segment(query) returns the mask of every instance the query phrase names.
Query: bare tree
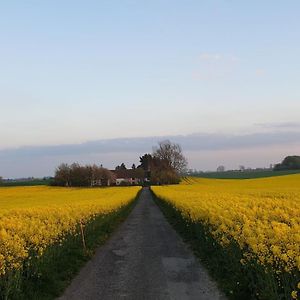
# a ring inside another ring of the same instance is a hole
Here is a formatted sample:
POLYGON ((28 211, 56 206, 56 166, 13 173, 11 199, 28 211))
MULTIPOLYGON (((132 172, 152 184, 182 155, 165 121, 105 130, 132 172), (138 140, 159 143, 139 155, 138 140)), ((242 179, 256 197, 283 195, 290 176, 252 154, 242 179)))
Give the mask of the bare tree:
POLYGON ((99 180, 101 180, 101 185, 109 185, 115 178, 113 173, 109 170, 105 168, 101 167, 97 169, 98 179, 99 180))
POLYGON ((180 179, 180 177, 174 168, 171 167, 169 161, 154 156, 151 161, 151 172, 150 179, 153 185, 154 184, 172 184, 179 183, 180 179))
POLYGON ((100 167, 96 165, 88 165, 82 166, 77 163, 73 163, 72 165, 65 164, 61 164, 56 170, 53 184, 60 186, 86 186, 103 185, 105 186, 110 184, 114 179, 114 174, 106 168, 100 167))
POLYGON ((57 167, 55 173, 55 183, 58 185, 66 186, 70 186, 70 176, 71 170, 69 165, 64 163, 63 163, 57 167))
POLYGON ((90 185, 89 176, 90 170, 87 168, 77 163, 73 163, 70 167, 71 170, 70 175, 70 185, 73 186, 88 186, 90 185))
POLYGON ((159 142, 159 146, 153 149, 154 151, 153 156, 162 160, 168 162, 169 166, 175 170, 178 174, 182 174, 186 170, 187 164, 187 160, 184 156, 182 152, 181 146, 178 144, 172 143, 168 140, 164 140, 166 141, 159 142))

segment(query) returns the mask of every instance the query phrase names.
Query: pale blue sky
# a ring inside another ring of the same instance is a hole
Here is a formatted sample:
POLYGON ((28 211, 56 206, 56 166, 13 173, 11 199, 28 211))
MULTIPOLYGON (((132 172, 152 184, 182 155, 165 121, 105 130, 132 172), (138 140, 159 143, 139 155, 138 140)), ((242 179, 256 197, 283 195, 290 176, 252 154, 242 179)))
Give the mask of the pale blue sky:
MULTIPOLYGON (((292 1, 131 1, 13 1, 0 1, 0 171, 8 176, 17 176, 17 169, 13 174, 8 172, 8 161, 1 150, 19 147, 84 143, 88 141, 115 138, 188 135, 196 133, 207 134, 243 134, 269 132, 299 131, 300 105, 300 1, 292 1), (1 156, 6 165, 1 165, 1 156)), ((202 163, 201 158, 195 159, 195 152, 191 157, 194 167, 214 168, 217 163, 227 163, 226 159, 202 163)), ((22 169, 22 174, 40 174, 54 168, 57 159, 47 170, 35 171, 29 167, 22 169)), ((258 157, 262 152, 256 151, 249 163, 254 165, 260 163, 258 157)), ((274 153, 279 153, 271 159, 278 160, 281 152, 273 145, 274 153)), ((86 160, 88 156, 80 156, 77 160, 86 160)))

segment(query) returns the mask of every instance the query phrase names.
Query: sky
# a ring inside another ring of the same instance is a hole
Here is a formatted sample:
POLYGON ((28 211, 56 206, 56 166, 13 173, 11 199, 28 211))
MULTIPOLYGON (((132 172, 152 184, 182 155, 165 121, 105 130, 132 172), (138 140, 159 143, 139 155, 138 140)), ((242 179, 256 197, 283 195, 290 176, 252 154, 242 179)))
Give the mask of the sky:
POLYGON ((151 152, 154 144, 167 138, 174 142, 180 143, 189 161, 189 167, 204 170, 215 170, 220 163, 228 168, 236 168, 241 164, 251 167, 263 167, 280 161, 287 154, 300 154, 300 21, 300 2, 295 0, 281 1, 239 1, 235 0, 171 1, 164 0, 142 1, 125 0, 119 1, 67 1, 13 1, 0 1, 0 175, 4 177, 44 176, 52 175, 56 166, 61 162, 100 163, 111 168, 123 161, 129 164, 138 162, 138 157, 145 152, 151 152))

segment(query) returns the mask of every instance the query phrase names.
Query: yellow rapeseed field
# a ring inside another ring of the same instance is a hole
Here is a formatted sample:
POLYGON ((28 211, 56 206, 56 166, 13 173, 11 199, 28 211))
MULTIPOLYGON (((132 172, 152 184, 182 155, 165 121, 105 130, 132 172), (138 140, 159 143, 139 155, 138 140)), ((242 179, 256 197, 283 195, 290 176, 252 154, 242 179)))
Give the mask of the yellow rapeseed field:
POLYGON ((65 188, 47 187, 44 186, 40 187, 16 187, 0 188, 0 276, 12 270, 20 268, 24 259, 30 259, 31 253, 41 256, 47 247, 55 243, 62 243, 65 235, 71 233, 75 233, 76 226, 80 223, 85 223, 99 215, 112 212, 129 203, 136 195, 141 187, 118 187, 101 189, 79 188, 65 188))
POLYGON ((237 243, 244 254, 241 264, 255 258, 263 266, 272 266, 276 273, 289 272, 300 270, 300 175, 292 175, 259 179, 237 180, 186 178, 180 185, 166 186, 157 186, 152 188, 155 194, 173 205, 185 217, 205 225, 220 244, 225 247, 232 241, 237 243))

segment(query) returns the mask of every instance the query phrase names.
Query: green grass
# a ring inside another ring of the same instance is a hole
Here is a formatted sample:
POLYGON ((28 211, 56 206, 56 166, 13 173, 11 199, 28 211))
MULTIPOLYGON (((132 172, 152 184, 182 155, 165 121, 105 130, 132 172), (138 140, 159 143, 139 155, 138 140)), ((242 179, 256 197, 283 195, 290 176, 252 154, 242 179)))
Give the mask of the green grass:
POLYGON ((300 173, 300 170, 293 170, 279 171, 275 171, 269 170, 265 171, 261 170, 263 171, 232 171, 218 172, 214 172, 200 173, 196 175, 193 175, 193 177, 209 178, 222 179, 245 179, 258 178, 269 177, 287 175, 296 174, 300 173))
POLYGON ((51 183, 51 179, 33 179, 35 180, 21 181, 8 181, 0 182, 0 187, 6 187, 27 186, 33 186, 44 185, 48 185, 51 183))
POLYGON ((104 244, 115 230, 127 217, 133 208, 139 195, 139 192, 135 199, 128 205, 113 213, 105 215, 100 215, 84 226, 84 233, 86 245, 86 249, 84 249, 80 232, 80 227, 77 228, 77 235, 71 235, 67 236, 62 245, 54 245, 48 248, 41 258, 34 258, 29 261, 25 261, 22 272, 10 274, 10 278, 2 278, 0 282, 0 299, 16 299, 47 300, 54 299, 60 296, 74 277, 88 260, 94 255, 95 251, 100 245, 104 244), (7 294, 8 290, 11 293, 7 294))

